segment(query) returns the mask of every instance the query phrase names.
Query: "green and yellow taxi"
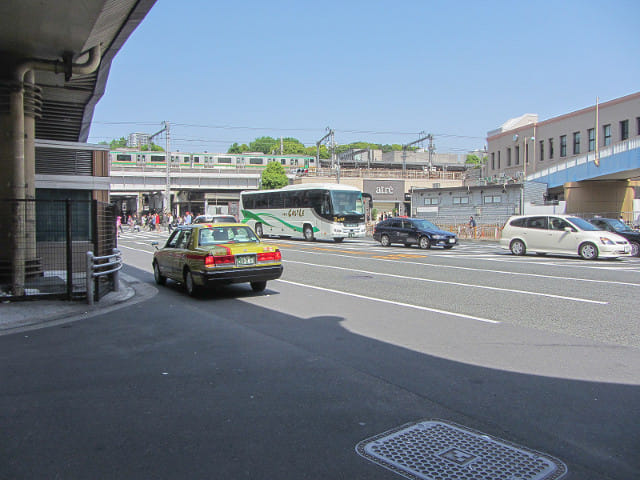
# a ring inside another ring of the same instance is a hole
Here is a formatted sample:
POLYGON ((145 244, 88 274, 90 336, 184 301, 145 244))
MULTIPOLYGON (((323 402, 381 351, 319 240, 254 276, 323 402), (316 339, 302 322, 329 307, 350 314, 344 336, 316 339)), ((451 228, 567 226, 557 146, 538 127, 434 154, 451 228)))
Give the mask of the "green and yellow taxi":
POLYGON ((169 237, 163 248, 157 248, 158 242, 152 242, 156 247, 152 263, 156 284, 165 285, 167 278, 182 283, 189 295, 194 296, 200 289, 217 285, 249 282, 254 292, 262 292, 266 287, 267 281, 277 279, 282 275, 283 269, 280 250, 274 246, 263 243, 249 226, 236 223, 204 223, 178 227, 169 237))

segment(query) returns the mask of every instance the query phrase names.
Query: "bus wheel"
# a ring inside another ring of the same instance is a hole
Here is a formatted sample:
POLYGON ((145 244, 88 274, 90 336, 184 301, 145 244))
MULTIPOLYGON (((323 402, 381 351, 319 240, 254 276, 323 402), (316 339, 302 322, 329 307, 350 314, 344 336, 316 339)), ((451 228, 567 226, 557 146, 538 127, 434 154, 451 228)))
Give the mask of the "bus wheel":
POLYGON ((340 243, 345 239, 342 237, 334 237, 334 242, 336 243, 340 243))
POLYGON ((312 227, 308 224, 305 224, 303 228, 303 235, 305 240, 308 241, 314 241, 314 236, 312 227))
POLYGON ((261 223, 256 223, 255 228, 256 233, 258 237, 262 238, 263 236, 263 228, 261 223))

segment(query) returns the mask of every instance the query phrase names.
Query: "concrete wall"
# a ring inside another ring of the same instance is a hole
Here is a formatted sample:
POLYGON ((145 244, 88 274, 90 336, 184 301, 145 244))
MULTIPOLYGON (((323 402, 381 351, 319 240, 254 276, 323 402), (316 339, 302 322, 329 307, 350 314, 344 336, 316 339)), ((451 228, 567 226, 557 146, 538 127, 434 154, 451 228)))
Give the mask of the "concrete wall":
POLYGON ((570 214, 596 214, 610 217, 612 213, 633 212, 634 187, 627 181, 585 181, 565 184, 566 212, 570 214))

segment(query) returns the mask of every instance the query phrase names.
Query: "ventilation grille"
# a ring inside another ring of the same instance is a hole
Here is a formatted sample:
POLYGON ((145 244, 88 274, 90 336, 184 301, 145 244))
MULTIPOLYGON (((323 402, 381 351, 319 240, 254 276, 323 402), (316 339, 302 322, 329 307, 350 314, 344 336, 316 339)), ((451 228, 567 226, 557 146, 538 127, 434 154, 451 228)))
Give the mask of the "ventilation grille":
POLYGON ((93 176, 93 152, 89 150, 64 149, 41 147, 36 147, 36 174, 61 175, 88 176, 93 176))

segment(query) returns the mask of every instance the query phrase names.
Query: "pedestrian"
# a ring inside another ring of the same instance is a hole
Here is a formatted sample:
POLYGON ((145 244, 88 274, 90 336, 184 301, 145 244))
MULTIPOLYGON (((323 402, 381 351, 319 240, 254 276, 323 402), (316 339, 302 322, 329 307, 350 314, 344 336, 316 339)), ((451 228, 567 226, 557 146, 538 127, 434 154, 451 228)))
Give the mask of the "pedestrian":
POLYGON ((122 216, 120 215, 118 215, 116 219, 116 224, 118 232, 118 234, 119 236, 119 233, 123 233, 122 220, 122 216))
POLYGON ((473 216, 470 216, 470 217, 468 225, 470 229, 472 236, 472 238, 476 239, 476 222, 473 216))
POLYGON ((191 224, 192 220, 191 212, 187 211, 184 218, 184 224, 187 225, 191 224))

